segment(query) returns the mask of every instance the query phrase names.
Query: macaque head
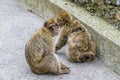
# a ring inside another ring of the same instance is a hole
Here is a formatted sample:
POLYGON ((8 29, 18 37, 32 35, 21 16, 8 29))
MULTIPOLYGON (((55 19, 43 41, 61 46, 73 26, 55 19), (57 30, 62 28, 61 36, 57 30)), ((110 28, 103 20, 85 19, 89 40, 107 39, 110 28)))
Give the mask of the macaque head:
POLYGON ((63 25, 72 21, 72 16, 67 12, 60 12, 57 17, 57 22, 61 25, 63 25))
POLYGON ((91 52, 86 52, 83 54, 84 55, 80 57, 81 62, 86 62, 84 61, 90 62, 88 61, 93 61, 95 57, 95 56, 96 55, 91 52))
POLYGON ((79 22, 81 21, 76 20, 74 21, 73 22, 73 27, 76 28, 77 31, 81 31, 85 32, 86 28, 79 22))
POLYGON ((48 29, 51 33, 52 36, 57 36, 59 33, 59 26, 55 21, 54 19, 50 19, 46 21, 44 25, 44 27, 48 29))

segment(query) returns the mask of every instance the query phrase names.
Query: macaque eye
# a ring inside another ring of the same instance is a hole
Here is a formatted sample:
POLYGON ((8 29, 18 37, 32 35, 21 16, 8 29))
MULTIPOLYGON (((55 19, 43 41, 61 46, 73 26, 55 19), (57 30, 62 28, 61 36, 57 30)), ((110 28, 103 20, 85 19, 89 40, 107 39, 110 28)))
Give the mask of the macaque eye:
POLYGON ((64 17, 63 20, 64 21, 65 21, 64 17))
POLYGON ((59 26, 59 24, 57 22, 56 25, 57 29, 59 26))
POLYGON ((57 21, 60 21, 58 18, 57 21))
POLYGON ((51 27, 50 25, 49 30, 54 30, 52 25, 51 27))
POLYGON ((69 22, 69 20, 65 18, 62 20, 67 23, 69 22))
POLYGON ((75 29, 73 29, 72 32, 75 32, 75 29))
POLYGON ((78 30, 82 30, 79 26, 78 30))

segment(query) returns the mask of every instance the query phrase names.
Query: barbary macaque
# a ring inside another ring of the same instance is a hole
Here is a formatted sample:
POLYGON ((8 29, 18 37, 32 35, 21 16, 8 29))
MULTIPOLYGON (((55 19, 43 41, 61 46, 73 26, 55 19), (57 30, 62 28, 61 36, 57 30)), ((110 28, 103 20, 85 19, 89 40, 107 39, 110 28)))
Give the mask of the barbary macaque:
POLYGON ((35 32, 27 43, 25 47, 25 57, 28 64, 33 72, 39 74, 44 74, 51 73, 59 75, 60 74, 66 74, 70 73, 70 69, 61 62, 58 57, 55 53, 55 48, 54 44, 53 39, 54 36, 58 35, 59 31, 59 26, 55 21, 54 19, 51 19, 47 20, 44 24, 42 28, 35 32))
POLYGON ((68 47, 67 51, 67 55, 68 59, 72 62, 85 62, 94 60, 96 52, 96 46, 94 42, 92 41, 90 36, 87 30, 80 22, 76 20, 76 21, 73 22, 73 28, 71 28, 71 32, 68 38, 67 47, 68 47))
POLYGON ((72 23, 72 15, 71 17, 70 13, 63 11, 65 12, 60 12, 57 17, 57 22, 60 26, 60 33, 58 39, 58 41, 56 45, 56 51, 60 50, 63 46, 65 46, 68 39, 68 36, 70 33, 69 34, 72 23))

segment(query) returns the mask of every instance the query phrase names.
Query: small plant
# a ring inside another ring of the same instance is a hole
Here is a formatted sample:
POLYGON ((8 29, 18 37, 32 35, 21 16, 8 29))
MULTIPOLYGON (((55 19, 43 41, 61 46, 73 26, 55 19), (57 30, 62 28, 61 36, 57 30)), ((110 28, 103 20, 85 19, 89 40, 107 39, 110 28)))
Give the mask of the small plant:
POLYGON ((119 8, 120 4, 120 0, 74 0, 72 1, 82 6, 83 7, 93 15, 95 15, 102 18, 111 24, 115 26, 117 26, 118 29, 118 23, 119 25, 119 29, 120 27, 120 6, 119 8))

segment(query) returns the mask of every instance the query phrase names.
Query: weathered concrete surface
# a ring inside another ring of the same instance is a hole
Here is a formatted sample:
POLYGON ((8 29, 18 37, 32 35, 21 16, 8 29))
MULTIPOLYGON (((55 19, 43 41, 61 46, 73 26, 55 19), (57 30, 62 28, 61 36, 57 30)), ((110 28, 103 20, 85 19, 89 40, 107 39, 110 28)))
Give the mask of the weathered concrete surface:
POLYGON ((91 16, 87 11, 82 8, 77 6, 77 5, 67 1, 63 0, 20 0, 18 1, 23 1, 23 3, 25 3, 28 9, 33 10, 34 13, 35 11, 35 13, 44 17, 44 19, 47 19, 51 17, 55 17, 59 12, 64 10, 70 12, 75 18, 76 19, 80 20, 85 26, 86 24, 86 27, 92 36, 92 39, 96 42, 97 46, 97 56, 98 56, 100 60, 102 60, 105 64, 107 66, 116 72, 120 74, 120 58, 119 60, 120 56, 120 31, 118 31, 115 29, 109 24, 101 19, 97 17, 91 16))
POLYGON ((81 63, 83 64, 77 63, 70 63, 69 60, 68 62, 64 53, 65 52, 64 49, 60 51, 58 55, 62 61, 64 63, 70 67, 72 71, 71 72, 70 74, 62 75, 59 76, 50 74, 46 75, 39 75, 32 73, 29 67, 26 63, 24 55, 24 47, 27 41, 31 35, 34 31, 41 27, 44 21, 43 19, 25 10, 25 8, 19 4, 14 0, 1 0, 0 5, 0 45, 0 80, 120 80, 120 76, 119 76, 115 73, 109 69, 105 67, 104 66, 97 58, 95 61, 87 63, 81 63))

